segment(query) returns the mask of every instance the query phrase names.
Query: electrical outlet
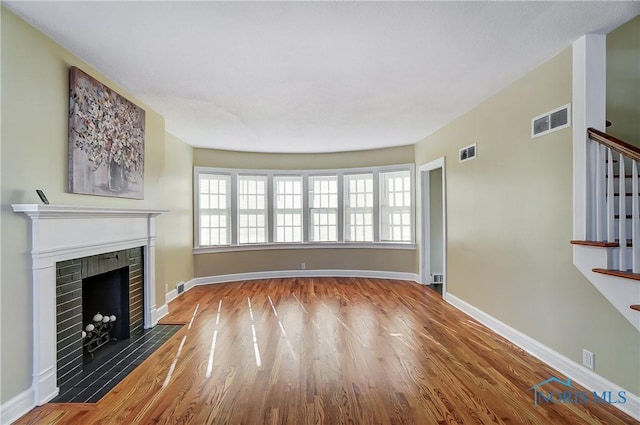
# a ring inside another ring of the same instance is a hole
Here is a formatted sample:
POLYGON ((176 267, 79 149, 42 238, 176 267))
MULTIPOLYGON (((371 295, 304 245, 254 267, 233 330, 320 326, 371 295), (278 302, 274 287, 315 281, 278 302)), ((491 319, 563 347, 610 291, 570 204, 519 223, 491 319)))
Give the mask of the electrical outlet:
POLYGON ((592 370, 595 370, 595 354, 585 349, 583 349, 583 360, 582 362, 584 366, 592 370))
POLYGON ((305 268, 306 270, 306 264, 307 263, 304 262, 300 263, 300 269, 304 270, 305 268))
POLYGON ((166 282, 165 285, 165 293, 168 293, 169 292, 168 288, 168 284, 166 282))

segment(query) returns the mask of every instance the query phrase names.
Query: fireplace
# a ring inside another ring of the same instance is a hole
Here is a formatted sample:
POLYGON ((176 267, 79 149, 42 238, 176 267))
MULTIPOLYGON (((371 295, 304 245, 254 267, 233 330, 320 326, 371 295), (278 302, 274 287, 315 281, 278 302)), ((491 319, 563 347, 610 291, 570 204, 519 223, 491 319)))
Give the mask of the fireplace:
POLYGON ((75 376, 83 370, 83 365, 93 353, 107 338, 95 339, 100 330, 105 329, 104 334, 120 340, 128 339, 131 335, 141 332, 143 328, 143 273, 144 259, 142 246, 130 249, 58 262, 56 266, 57 380, 58 387, 65 385, 75 376), (97 313, 117 320, 98 325, 94 320, 97 313), (82 333, 88 325, 101 328, 87 333, 87 338, 83 338, 82 333))
MULTIPOLYGON (((31 221, 31 249, 30 254, 32 261, 32 297, 33 377, 30 391, 33 397, 33 404, 42 405, 58 395, 58 365, 57 316, 57 264, 93 256, 108 255, 122 250, 139 249, 144 260, 140 277, 142 289, 140 308, 142 312, 141 326, 146 329, 156 326, 158 318, 155 302, 155 218, 165 210, 154 210, 28 204, 13 204, 13 211, 27 215, 31 221)), ((77 335, 83 330, 77 325, 68 333, 77 335)))

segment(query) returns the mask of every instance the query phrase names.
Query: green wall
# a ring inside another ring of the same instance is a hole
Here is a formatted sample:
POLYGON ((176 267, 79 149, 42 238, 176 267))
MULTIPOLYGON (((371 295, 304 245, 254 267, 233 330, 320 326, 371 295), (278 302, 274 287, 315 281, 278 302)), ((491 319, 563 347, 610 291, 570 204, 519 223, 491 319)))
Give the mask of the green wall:
POLYGON ((429 162, 442 156, 446 156, 447 248, 447 284, 450 293, 578 363, 582 362, 582 348, 588 349, 596 354, 596 373, 636 394, 640 394, 640 335, 579 272, 573 265, 570 241, 572 237, 572 129, 568 128, 534 139, 530 138, 530 122, 533 117, 572 101, 572 52, 568 49, 416 145, 415 152, 417 165, 429 162), (458 149, 477 142, 478 158, 460 164, 457 159, 458 149))
POLYGON ((640 15, 613 31, 607 35, 607 119, 612 122, 612 126, 608 128, 607 132, 629 143, 640 146, 640 15))
POLYGON ((116 84, 49 39, 3 7, 1 21, 1 92, 2 126, 0 135, 2 148, 1 169, 1 282, 2 292, 0 316, 1 339, 0 344, 2 378, 0 401, 5 402, 31 386, 31 362, 32 354, 31 325, 32 321, 29 229, 30 223, 27 216, 12 212, 11 203, 40 203, 34 189, 43 189, 52 204, 79 205, 132 208, 173 209, 159 219, 157 228, 156 305, 160 308, 165 302, 165 284, 171 289, 179 282, 191 279, 193 275, 191 252, 191 202, 192 148, 165 132, 164 118, 134 98, 116 84), (144 201, 72 194, 66 192, 67 178, 69 91, 69 66, 77 66, 145 109, 146 116, 145 169, 144 201), (176 184, 187 184, 183 191, 176 190, 176 184))
MULTIPOLYGON (((201 253, 195 255, 194 264, 194 273, 196 277, 205 277, 229 274, 263 271, 294 270, 300 269, 300 264, 305 263, 307 270, 326 269, 367 270, 412 273, 417 273, 416 251, 412 249, 384 249, 307 248, 303 249, 289 249, 257 250, 233 252, 201 253)), ((414 162, 414 146, 404 146, 393 148, 354 152, 309 154, 273 154, 251 153, 205 149, 194 149, 194 165, 225 168, 274 169, 279 170, 331 169, 388 165, 414 162)))

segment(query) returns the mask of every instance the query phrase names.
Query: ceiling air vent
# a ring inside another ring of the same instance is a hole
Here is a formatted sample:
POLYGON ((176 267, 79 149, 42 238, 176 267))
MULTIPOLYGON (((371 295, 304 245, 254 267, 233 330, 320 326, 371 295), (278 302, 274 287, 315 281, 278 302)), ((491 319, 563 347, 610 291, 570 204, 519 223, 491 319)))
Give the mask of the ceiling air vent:
POLYGON ((475 158, 477 154, 476 144, 475 144, 468 146, 459 150, 459 162, 462 162, 470 160, 475 158))
POLYGON ((571 105, 568 104, 536 117, 532 118, 531 133, 532 138, 537 137, 562 129, 570 126, 570 109, 571 105))

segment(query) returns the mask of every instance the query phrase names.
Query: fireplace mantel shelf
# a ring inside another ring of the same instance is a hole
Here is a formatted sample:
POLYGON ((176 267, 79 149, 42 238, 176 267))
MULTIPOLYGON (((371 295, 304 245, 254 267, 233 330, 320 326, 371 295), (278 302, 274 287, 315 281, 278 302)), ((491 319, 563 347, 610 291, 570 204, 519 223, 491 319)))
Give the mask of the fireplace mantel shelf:
POLYGON ((84 217, 90 216, 103 217, 124 217, 141 216, 154 217, 169 212, 168 210, 148 209, 113 208, 90 206, 62 205, 26 204, 12 204, 13 212, 24 213, 33 218, 51 218, 77 216, 84 217))

